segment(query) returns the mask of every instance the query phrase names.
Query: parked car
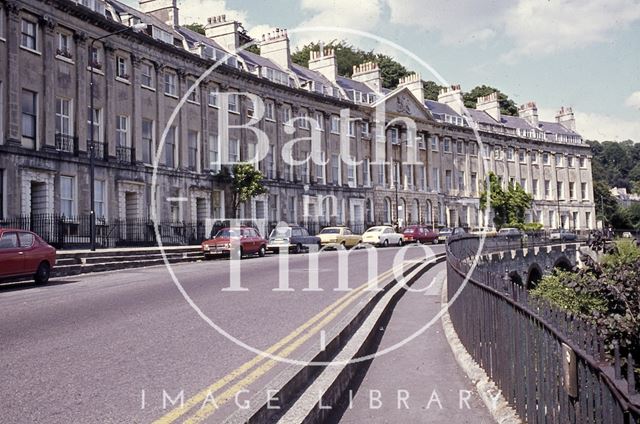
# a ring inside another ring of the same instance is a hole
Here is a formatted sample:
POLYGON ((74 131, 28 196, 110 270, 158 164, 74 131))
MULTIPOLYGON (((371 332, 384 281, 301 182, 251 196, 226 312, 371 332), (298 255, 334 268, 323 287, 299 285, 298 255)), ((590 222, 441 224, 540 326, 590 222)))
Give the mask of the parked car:
POLYGON ((37 284, 45 284, 49 280, 51 271, 54 267, 56 262, 56 250, 37 235, 31 232, 17 229, 0 228, 0 280, 8 279, 18 277, 32 276, 37 284))
POLYGON ((439 229, 438 234, 438 238, 439 242, 446 242, 446 241, 452 234, 453 233, 453 229, 444 227, 446 228, 443 228, 439 229))
POLYGON ((407 243, 411 243, 413 242, 425 244, 426 243, 430 243, 437 244, 439 241, 439 236, 438 232, 426 226, 422 225, 413 225, 407 227, 403 230, 404 240, 407 243))
POLYGON ((251 227, 242 227, 238 228, 221 228, 213 238, 205 241, 201 245, 202 251, 205 258, 210 258, 219 255, 229 255, 235 249, 239 249, 240 256, 257 254, 261 257, 265 256, 267 243, 267 240, 260 235, 257 230, 251 227))
POLYGON ((573 241, 577 239, 577 237, 576 233, 569 230, 563 229, 557 229, 551 231, 549 238, 551 240, 569 241, 573 241))
POLYGON ((633 236, 631 232, 626 231, 622 233, 622 238, 633 238, 633 236))
POLYGON ((506 228, 502 228, 498 231, 497 236, 502 238, 509 239, 518 239, 522 238, 523 234, 519 229, 511 227, 504 227, 506 228))
POLYGON ((336 247, 341 246, 347 248, 352 248, 360 244, 362 240, 362 236, 357 234, 353 234, 349 228, 341 226, 337 226, 333 227, 326 227, 322 229, 318 235, 321 241, 321 246, 329 246, 336 247))
POLYGON ((497 235, 497 230, 493 227, 475 227, 470 230, 470 234, 478 235, 481 236, 483 235, 487 237, 493 237, 497 235))
POLYGON ((306 249, 308 252, 310 246, 317 246, 319 249, 321 245, 321 239, 316 236, 311 236, 305 228, 298 226, 278 226, 270 234, 267 246, 267 250, 274 252, 278 252, 282 249, 287 249, 292 252, 296 253, 300 253, 306 249))
POLYGON ((396 245, 401 246, 404 244, 404 238, 403 234, 398 233, 390 226, 375 226, 368 229, 362 236, 362 242, 378 246, 396 245))

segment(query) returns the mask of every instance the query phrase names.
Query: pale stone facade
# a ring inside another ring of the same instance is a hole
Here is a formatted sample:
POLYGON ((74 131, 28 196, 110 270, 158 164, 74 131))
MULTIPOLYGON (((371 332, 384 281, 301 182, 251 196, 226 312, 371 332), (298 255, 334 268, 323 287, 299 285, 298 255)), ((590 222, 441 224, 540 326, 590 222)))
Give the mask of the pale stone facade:
POLYGON ((539 122, 534 103, 521 106, 520 117, 501 117, 495 96, 479 99, 477 110, 462 110, 459 87, 446 88, 437 102, 424 101, 420 76, 406 76, 395 90, 383 90, 378 66, 368 63, 355 67, 352 78, 339 77, 334 54, 329 48, 313 54, 307 69, 291 63, 287 31, 266 34, 261 43, 261 55, 234 51, 248 40, 240 24, 222 16, 209 19, 206 37, 180 27, 176 1, 148 0, 140 2, 145 14, 115 1, 9 0, 0 2, 0 216, 7 217, 37 213, 62 213, 63 209, 81 215, 89 213, 89 80, 93 71, 95 94, 96 179, 105 220, 147 219, 150 215, 154 158, 158 158, 156 184, 160 221, 192 221, 229 217, 231 210, 228 184, 218 177, 214 158, 225 153, 244 161, 256 152, 256 134, 245 128, 231 129, 227 135, 219 133, 221 117, 233 125, 246 125, 254 112, 248 97, 238 96, 229 112, 221 112, 222 91, 251 92, 265 101, 266 116, 255 125, 269 137, 269 153, 259 164, 270 193, 242 206, 244 216, 274 221, 304 222, 320 217, 327 222, 343 222, 362 227, 375 223, 428 223, 436 225, 480 226, 479 194, 487 171, 495 172, 506 182, 514 180, 535 196, 534 206, 528 218, 549 227, 593 228, 595 224, 590 151, 576 132, 572 110, 563 108, 554 123, 539 122), (314 165, 289 167, 280 156, 289 140, 319 134, 320 152, 314 152, 310 140, 298 142, 292 153, 297 159, 318 153, 328 163, 323 167, 314 165), (90 55, 91 40, 139 21, 149 24, 146 33, 127 32, 96 43, 97 50, 90 55), (230 57, 204 79, 167 126, 179 102, 199 76, 227 53, 230 57), (350 156, 361 163, 353 168, 341 160, 340 138, 346 136, 350 156), (298 117, 314 118, 317 130, 291 118, 298 117), (346 108, 354 121, 333 123, 346 108), (402 165, 412 153, 420 165, 402 165), (410 118, 416 124, 415 135, 402 118, 410 118), (385 110, 383 116, 375 116, 381 105, 385 110))

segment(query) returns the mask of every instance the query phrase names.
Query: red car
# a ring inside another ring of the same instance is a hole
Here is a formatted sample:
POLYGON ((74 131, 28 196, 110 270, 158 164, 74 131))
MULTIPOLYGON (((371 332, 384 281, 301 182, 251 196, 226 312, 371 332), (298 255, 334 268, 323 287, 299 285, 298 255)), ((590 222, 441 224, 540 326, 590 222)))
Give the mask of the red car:
POLYGON ((203 254, 207 259, 217 255, 229 255, 233 249, 240 249, 240 257, 246 255, 257 254, 261 257, 266 255, 267 240, 260 236, 257 230, 251 227, 241 227, 239 228, 223 228, 218 231, 214 238, 204 241, 201 246, 203 254))
POLYGON ((429 243, 438 244, 438 232, 433 230, 426 226, 418 225, 412 225, 414 226, 409 226, 404 229, 403 233, 406 243, 410 243, 413 242, 425 244, 425 243, 429 243))
POLYGON ((37 235, 28 231, 16 229, 0 228, 0 279, 7 279, 17 277, 32 276, 37 284, 45 284, 49 279, 51 271, 55 265, 56 259, 56 250, 37 235))

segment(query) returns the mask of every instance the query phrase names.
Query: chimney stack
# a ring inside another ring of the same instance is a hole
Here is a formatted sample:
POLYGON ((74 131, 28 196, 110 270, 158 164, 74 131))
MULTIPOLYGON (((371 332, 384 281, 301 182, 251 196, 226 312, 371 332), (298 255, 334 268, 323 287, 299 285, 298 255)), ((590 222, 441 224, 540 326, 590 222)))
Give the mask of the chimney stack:
POLYGON ((575 132, 576 130, 576 126, 574 114, 571 107, 563 107, 556 113, 556 122, 568 129, 575 132))
POLYGON ((381 93, 382 89, 382 83, 381 72, 377 64, 374 62, 369 61, 358 65, 354 65, 353 68, 352 79, 360 82, 364 83, 377 93, 381 93))
POLYGON ((179 26, 179 11, 177 3, 177 0, 139 0, 139 7, 141 12, 149 14, 155 17, 169 25, 175 28, 179 26))
POLYGON ((208 18, 205 27, 205 36, 215 41, 228 51, 233 52, 243 44, 242 27, 241 23, 233 20, 227 21, 226 15, 224 14, 208 18))
POLYGON ((535 102, 531 101, 521 105, 518 109, 518 113, 519 117, 523 118, 533 126, 538 129, 539 125, 538 111, 535 102))
POLYGON ((321 45, 319 51, 310 51, 309 69, 320 73, 332 82, 336 82, 337 78, 337 64, 334 49, 332 48, 326 48, 321 45))
POLYGON ((477 102, 476 109, 480 111, 484 111, 494 118, 497 122, 501 122, 501 115, 500 106, 498 98, 498 92, 494 92, 486 96, 482 96, 477 98, 477 102))
POLYGON ((275 62, 284 69, 291 69, 290 44, 286 29, 277 28, 273 31, 262 35, 260 46, 260 55, 275 62))
POLYGON ((438 102, 446 104, 459 114, 463 115, 463 108, 464 104, 461 90, 460 85, 453 85, 449 87, 443 87, 440 91, 438 98, 438 102))
POLYGON ((424 96, 423 83, 420 74, 413 73, 400 78, 398 87, 407 87, 420 103, 424 105, 424 96))

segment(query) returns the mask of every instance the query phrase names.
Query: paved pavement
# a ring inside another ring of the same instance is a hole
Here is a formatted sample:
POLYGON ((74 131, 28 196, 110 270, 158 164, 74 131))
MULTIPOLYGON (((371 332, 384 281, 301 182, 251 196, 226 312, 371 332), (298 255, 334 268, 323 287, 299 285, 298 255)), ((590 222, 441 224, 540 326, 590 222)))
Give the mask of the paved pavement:
MULTIPOLYGON (((209 326, 186 301, 172 281, 166 268, 162 266, 55 279, 42 288, 23 283, 0 286, 0 373, 2 377, 0 400, 1 421, 8 423, 147 423, 164 416, 163 423, 180 422, 193 413, 193 408, 176 410, 182 393, 185 404, 197 407, 206 402, 209 388, 220 410, 204 418, 204 422, 217 422, 238 407, 233 395, 240 392, 242 400, 250 399, 253 391, 265 386, 284 366, 267 360, 231 342, 209 326)), ((173 269, 186 293, 207 317, 233 336, 258 349, 288 347, 287 358, 294 359, 319 342, 322 326, 308 324, 319 312, 347 310, 366 300, 337 290, 339 261, 337 252, 321 253, 317 264, 309 264, 307 255, 291 255, 288 267, 292 291, 277 291, 279 272, 277 256, 241 260, 242 286, 250 290, 243 292, 222 291, 230 284, 229 260, 174 265, 173 269), (309 270, 318 277, 319 291, 303 291, 309 284, 309 270)), ((366 252, 362 250, 349 254, 348 286, 353 288, 368 281, 366 252)), ((392 267, 397 248, 377 249, 378 259, 377 274, 392 267)), ((406 258, 425 256, 421 249, 407 249, 406 258)), ((333 321, 320 323, 327 327, 341 318, 338 313, 333 321)), ((443 246, 434 246, 434 251, 442 252, 443 246)))
POLYGON ((396 306, 386 327, 378 348, 379 353, 397 344, 402 346, 373 359, 363 379, 351 388, 351 403, 347 400, 333 420, 342 424, 369 423, 435 423, 478 424, 495 422, 477 394, 472 383, 458 366, 443 332, 441 321, 437 320, 421 334, 410 341, 405 341, 432 320, 441 307, 442 278, 446 273, 446 264, 439 264, 425 274, 411 288, 422 292, 406 292, 396 306))

